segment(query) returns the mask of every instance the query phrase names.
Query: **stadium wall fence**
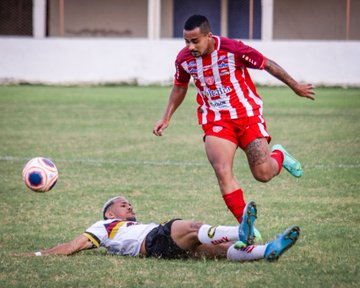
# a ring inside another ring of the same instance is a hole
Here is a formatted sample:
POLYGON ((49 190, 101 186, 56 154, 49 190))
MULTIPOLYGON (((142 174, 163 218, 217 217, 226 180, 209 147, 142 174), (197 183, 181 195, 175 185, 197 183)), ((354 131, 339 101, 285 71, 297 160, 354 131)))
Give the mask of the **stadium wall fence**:
MULTIPOLYGON (((174 73, 174 60, 179 50, 185 45, 182 39, 157 40, 137 39, 93 39, 65 38, 40 39, 8 37, 0 37, 0 84, 13 84, 20 83, 62 85, 116 84, 131 84, 148 85, 157 84, 164 85, 171 84, 174 73)), ((257 49, 267 57, 274 60, 288 71, 297 80, 314 84, 320 86, 360 87, 360 61, 359 57, 360 41, 245 41, 245 43, 257 49)), ((282 83, 264 71, 249 70, 256 84, 273 86, 282 85, 282 83)))

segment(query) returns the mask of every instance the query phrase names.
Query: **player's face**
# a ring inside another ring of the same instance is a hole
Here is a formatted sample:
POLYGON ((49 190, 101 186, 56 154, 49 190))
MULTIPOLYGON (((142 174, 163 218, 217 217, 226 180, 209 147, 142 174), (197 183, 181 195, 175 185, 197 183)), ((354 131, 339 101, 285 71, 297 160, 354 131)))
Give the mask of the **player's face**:
POLYGON ((135 221, 136 220, 135 215, 135 213, 132 206, 126 198, 119 198, 114 201, 114 202, 109 208, 108 218, 119 218, 125 220, 131 221, 135 221))
POLYGON ((207 34, 202 33, 199 27, 198 27, 194 29, 189 31, 185 30, 183 31, 183 35, 185 40, 186 46, 194 57, 200 57, 200 56, 209 54, 214 50, 212 34, 211 32, 205 33, 207 34))

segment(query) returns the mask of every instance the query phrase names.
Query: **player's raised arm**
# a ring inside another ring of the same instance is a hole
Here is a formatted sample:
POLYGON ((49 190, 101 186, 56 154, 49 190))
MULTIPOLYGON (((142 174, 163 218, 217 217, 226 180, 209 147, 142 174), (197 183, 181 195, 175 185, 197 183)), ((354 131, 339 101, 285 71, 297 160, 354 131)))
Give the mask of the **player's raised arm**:
POLYGON ((274 61, 270 59, 267 58, 266 61, 265 70, 272 75, 290 87, 297 95, 313 100, 315 100, 315 96, 314 87, 312 84, 303 84, 299 83, 294 79, 280 66, 274 61))
POLYGON ((163 118, 156 123, 153 129, 153 133, 157 136, 162 136, 163 131, 169 126, 169 123, 171 118, 173 114, 183 101, 187 92, 188 86, 186 85, 178 85, 174 84, 172 90, 170 94, 169 100, 164 113, 163 118))
POLYGON ((94 244, 84 235, 82 234, 77 237, 71 241, 66 243, 60 244, 51 248, 46 249, 35 252, 31 252, 18 255, 29 256, 38 256, 59 255, 68 255, 73 254, 82 250, 94 248, 94 244))

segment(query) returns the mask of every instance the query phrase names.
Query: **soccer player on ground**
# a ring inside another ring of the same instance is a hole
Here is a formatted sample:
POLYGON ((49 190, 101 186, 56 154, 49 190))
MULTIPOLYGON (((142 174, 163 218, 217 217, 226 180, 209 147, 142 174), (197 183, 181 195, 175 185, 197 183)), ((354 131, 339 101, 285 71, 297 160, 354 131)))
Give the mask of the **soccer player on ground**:
POLYGON ((273 145, 271 152, 269 146, 271 138, 266 129, 266 124, 263 114, 263 102, 254 85, 246 68, 263 69, 286 84, 299 96, 314 100, 314 87, 310 84, 301 84, 294 80, 283 68, 254 49, 238 41, 213 35, 206 17, 199 15, 193 15, 185 22, 183 34, 186 45, 179 53, 175 61, 176 70, 174 84, 162 119, 155 124, 152 132, 157 136, 162 136, 164 131, 169 125, 170 120, 175 111, 181 104, 187 92, 190 77, 192 77, 197 90, 197 101, 199 105, 197 111, 198 121, 202 126, 204 133, 205 150, 216 175, 224 201, 237 220, 241 221, 244 208, 246 204, 242 190, 233 174, 233 164, 235 153, 238 147, 245 151, 251 171, 255 179, 262 182, 267 182, 280 173, 282 166, 296 177, 301 177, 303 173, 300 163, 280 145, 273 145))
POLYGON ((133 207, 125 197, 118 196, 108 200, 102 208, 103 220, 97 222, 88 228, 85 232, 69 242, 36 252, 26 253, 20 255, 33 256, 62 255, 69 255, 82 250, 104 247, 112 254, 128 256, 135 256, 156 257, 165 259, 199 257, 216 258, 227 258, 232 261, 247 261, 265 259, 272 261, 276 260, 298 240, 300 229, 296 226, 290 227, 277 238, 269 243, 261 245, 252 245, 254 238, 254 223, 257 213, 255 202, 249 201, 245 208, 242 223, 238 226, 214 226, 188 220, 174 219, 161 225, 153 223, 145 224, 136 221, 135 213, 133 207), (237 249, 234 243, 239 240, 247 246, 237 249))

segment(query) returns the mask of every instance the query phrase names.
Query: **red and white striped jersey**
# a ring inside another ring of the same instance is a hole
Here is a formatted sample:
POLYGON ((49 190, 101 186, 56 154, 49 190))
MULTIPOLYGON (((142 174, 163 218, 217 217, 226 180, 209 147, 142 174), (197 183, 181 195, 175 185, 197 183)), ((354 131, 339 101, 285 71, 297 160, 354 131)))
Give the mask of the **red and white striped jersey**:
POLYGON ((175 85, 188 85, 191 75, 197 90, 197 101, 199 105, 197 111, 199 123, 204 124, 215 121, 233 119, 262 115, 262 99, 258 94, 249 74, 246 68, 263 69, 266 62, 266 58, 256 50, 244 44, 240 41, 233 40, 223 37, 213 36, 216 42, 214 51, 210 54, 199 57, 194 57, 186 47, 181 50, 178 55, 175 63, 176 67, 176 72, 174 82, 175 85))

